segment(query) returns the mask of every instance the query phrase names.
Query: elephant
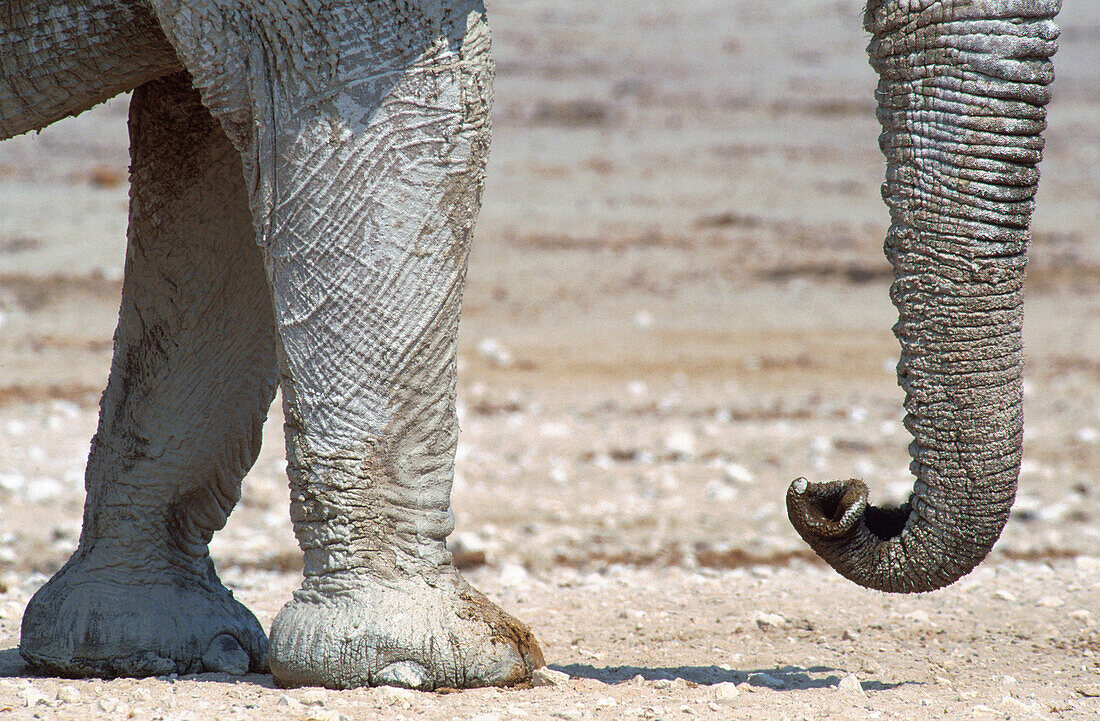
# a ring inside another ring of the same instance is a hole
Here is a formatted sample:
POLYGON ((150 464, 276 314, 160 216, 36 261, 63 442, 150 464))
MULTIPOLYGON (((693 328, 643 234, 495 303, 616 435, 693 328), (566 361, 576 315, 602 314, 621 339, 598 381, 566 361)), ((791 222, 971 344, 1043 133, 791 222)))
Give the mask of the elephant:
MULTIPOLYGON (((482 0, 258 0, 9 0, 0 9, 0 139, 37 129, 130 90, 131 186, 124 281, 113 359, 85 474, 87 496, 79 545, 69 560, 32 598, 23 617, 19 651, 33 670, 66 676, 138 676, 205 671, 271 671, 278 684, 340 688, 382 684, 424 689, 524 683, 545 661, 531 631, 468 584, 455 568, 445 542, 455 525, 450 500, 456 444, 456 335, 470 240, 480 201, 489 140, 493 66, 482 0), (265 634, 255 617, 220 583, 207 547, 240 498, 241 480, 258 456, 262 423, 279 387, 282 391, 293 525, 304 559, 304 579, 265 634)), ((794 527, 823 558, 855 583, 891 592, 925 592, 951 583, 981 562, 1008 519, 1020 463, 1022 281, 1056 41, 1058 0, 870 0, 865 11, 887 166, 883 195, 892 216, 885 247, 896 274, 890 295, 900 312, 898 382, 904 387, 915 487, 907 504, 877 509, 861 481, 791 483, 786 504, 794 527)))

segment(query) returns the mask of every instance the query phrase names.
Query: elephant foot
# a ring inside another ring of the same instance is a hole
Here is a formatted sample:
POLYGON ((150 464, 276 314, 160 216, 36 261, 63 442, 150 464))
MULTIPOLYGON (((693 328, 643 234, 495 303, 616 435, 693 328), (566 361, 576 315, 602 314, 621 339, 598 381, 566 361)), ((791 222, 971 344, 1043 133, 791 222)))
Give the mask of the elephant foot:
POLYGON ((257 619, 219 582, 209 558, 205 559, 206 572, 138 570, 91 563, 75 557, 32 597, 24 614, 19 651, 33 672, 68 677, 130 677, 207 672, 224 672, 237 675, 266 670, 267 640, 257 619))
POLYGON ((277 683, 284 686, 314 685, 335 688, 388 685, 423 690, 487 686, 509 686, 529 681, 533 670, 545 664, 539 645, 528 627, 500 609, 453 570, 431 571, 431 575, 381 579, 331 576, 309 578, 274 620, 271 631, 271 669, 277 683))

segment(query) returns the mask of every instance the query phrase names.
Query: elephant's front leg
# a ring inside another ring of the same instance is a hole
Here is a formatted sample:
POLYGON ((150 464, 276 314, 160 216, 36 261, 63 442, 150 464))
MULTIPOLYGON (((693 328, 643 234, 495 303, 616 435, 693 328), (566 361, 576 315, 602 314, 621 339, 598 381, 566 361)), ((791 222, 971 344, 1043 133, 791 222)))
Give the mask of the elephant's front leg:
MULTIPOLYGON (((469 241, 478 207, 488 143, 489 64, 487 31, 480 12, 430 17, 399 65, 376 56, 363 73, 342 78, 332 105, 312 99, 308 112, 276 117, 270 216, 262 237, 279 326, 293 523, 305 557, 304 582, 271 627, 271 668, 279 684, 339 687, 386 684, 425 689, 519 683, 543 660, 531 632, 469 585, 454 568, 444 541, 453 528, 450 494, 458 429, 455 413, 456 338, 469 241)), ((387 34, 398 19, 391 9, 389 17, 334 21, 335 28, 384 28, 387 34)), ((342 51, 342 62, 354 66, 354 51, 342 51)))
POLYGON ((132 155, 129 245, 114 359, 87 468, 87 496, 80 545, 68 563, 32 599, 23 617, 20 651, 34 669, 69 676, 135 676, 220 670, 241 673, 263 669, 268 644, 259 623, 220 583, 206 548, 212 533, 221 528, 240 495, 240 481, 259 453, 261 425, 276 388, 275 332, 269 291, 259 249, 255 246, 240 158, 183 73, 144 84, 133 95, 130 119, 132 155))

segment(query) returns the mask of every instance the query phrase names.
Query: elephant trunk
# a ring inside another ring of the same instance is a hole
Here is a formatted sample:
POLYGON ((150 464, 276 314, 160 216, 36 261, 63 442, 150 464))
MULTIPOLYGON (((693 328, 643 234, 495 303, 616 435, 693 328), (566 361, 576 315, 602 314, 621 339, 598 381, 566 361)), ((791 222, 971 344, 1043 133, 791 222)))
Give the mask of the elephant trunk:
POLYGON ((877 92, 881 147, 888 161, 883 192, 892 217, 884 248, 895 272, 890 295, 901 316, 893 331, 902 345, 897 377, 906 394, 905 424, 915 439, 910 448, 915 485, 909 501, 896 509, 868 505, 866 485, 855 480, 813 484, 798 478, 787 492, 788 514, 797 531, 833 568, 860 585, 891 592, 926 592, 955 582, 984 558, 1000 534, 1014 501, 1022 443, 1022 296, 1029 223, 1041 154, 1057 29, 1053 22, 1060 0, 870 0, 864 24, 873 35, 867 52, 880 78, 877 92))

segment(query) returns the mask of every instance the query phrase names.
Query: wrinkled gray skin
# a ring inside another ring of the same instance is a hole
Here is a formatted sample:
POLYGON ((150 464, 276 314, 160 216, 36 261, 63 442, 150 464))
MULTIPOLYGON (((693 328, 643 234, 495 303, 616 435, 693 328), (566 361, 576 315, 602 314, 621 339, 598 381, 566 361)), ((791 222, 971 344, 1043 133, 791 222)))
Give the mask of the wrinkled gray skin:
MULTIPOLYGON (((488 141, 491 70, 487 24, 479 0, 391 2, 195 0, 8 0, 0 5, 0 139, 33 130, 131 89, 132 178, 128 254, 114 360, 88 464, 84 529, 74 557, 33 598, 24 616, 20 651, 33 668, 53 674, 103 676, 271 669, 280 684, 340 687, 388 683, 423 689, 523 682, 543 659, 530 631, 471 588, 454 569, 444 543, 453 526, 449 500, 457 432, 454 410, 457 324, 470 235, 479 204, 488 141), (257 457, 262 422, 278 383, 283 391, 294 527, 305 556, 304 583, 272 623, 270 647, 258 622, 217 579, 206 546, 239 499, 240 480, 257 457)), ((1012 501, 1020 453, 1020 291, 1056 31, 1051 0, 872 1, 867 13, 889 169, 884 193, 893 217, 886 250, 898 273, 892 294, 902 316, 897 328, 917 483, 911 502, 898 511, 869 508, 862 483, 792 484, 787 503, 796 528, 829 562, 858 583, 893 591, 927 590, 952 582, 982 558, 1002 527, 1012 501)))

